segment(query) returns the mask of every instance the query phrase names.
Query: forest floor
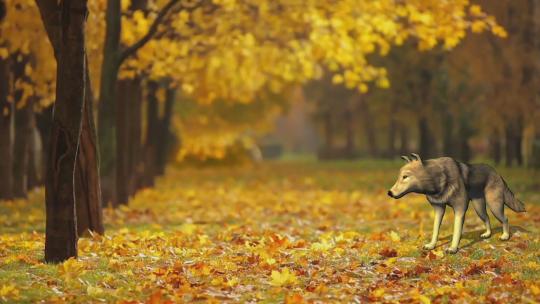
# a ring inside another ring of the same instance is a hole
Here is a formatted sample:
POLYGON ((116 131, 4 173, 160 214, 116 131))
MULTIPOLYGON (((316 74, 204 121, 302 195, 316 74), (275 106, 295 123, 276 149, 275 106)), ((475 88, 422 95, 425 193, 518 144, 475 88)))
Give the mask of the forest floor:
POLYGON ((79 241, 79 257, 57 265, 43 264, 44 223, 43 190, 33 192, 28 200, 0 202, 0 302, 114 302, 118 303, 215 302, 253 302, 274 303, 335 302, 486 303, 534 303, 540 300, 540 174, 521 169, 500 169, 513 191, 526 203, 528 213, 517 214, 507 209, 513 235, 508 242, 499 241, 500 224, 492 218, 496 233, 488 240, 479 239, 483 226, 472 209, 468 210, 460 252, 454 255, 444 254, 451 235, 453 213, 448 209, 437 250, 429 252, 420 249, 430 236, 432 225, 432 210, 423 196, 411 195, 396 201, 387 197, 386 192, 395 180, 400 163, 376 161, 316 163, 312 162, 288 161, 238 168, 169 168, 165 177, 159 179, 156 188, 143 190, 125 207, 115 210, 105 210, 106 235, 83 238, 79 241))

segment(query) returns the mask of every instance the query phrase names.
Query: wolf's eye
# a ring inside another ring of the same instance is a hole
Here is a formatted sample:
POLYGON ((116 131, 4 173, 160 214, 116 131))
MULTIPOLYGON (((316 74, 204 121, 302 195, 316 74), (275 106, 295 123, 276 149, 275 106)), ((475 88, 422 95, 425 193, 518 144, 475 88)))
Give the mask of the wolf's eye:
POLYGON ((405 175, 402 177, 404 180, 408 178, 408 177, 409 176, 405 175))

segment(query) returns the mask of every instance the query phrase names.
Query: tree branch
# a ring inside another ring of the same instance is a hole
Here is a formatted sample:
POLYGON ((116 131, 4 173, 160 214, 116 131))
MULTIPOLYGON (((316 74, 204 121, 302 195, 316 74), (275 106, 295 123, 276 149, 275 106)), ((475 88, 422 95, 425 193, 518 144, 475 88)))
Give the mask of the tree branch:
POLYGON ((120 53, 119 60, 119 65, 121 65, 126 59, 134 54, 148 42, 154 37, 157 32, 158 27, 162 22, 168 13, 180 0, 170 0, 161 10, 156 18, 151 25, 147 33, 139 40, 130 46, 126 48, 120 53))
MULTIPOLYGON (((120 54, 118 63, 120 65, 128 58, 133 55, 148 42, 156 36, 159 25, 163 22, 165 18, 175 5, 181 1, 179 0, 171 0, 159 11, 158 15, 151 25, 147 33, 139 40, 130 46, 125 48, 120 54)), ((211 1, 205 0, 201 0, 194 4, 188 4, 182 3, 179 8, 179 10, 186 10, 191 12, 198 8, 207 3, 212 3, 211 1)))

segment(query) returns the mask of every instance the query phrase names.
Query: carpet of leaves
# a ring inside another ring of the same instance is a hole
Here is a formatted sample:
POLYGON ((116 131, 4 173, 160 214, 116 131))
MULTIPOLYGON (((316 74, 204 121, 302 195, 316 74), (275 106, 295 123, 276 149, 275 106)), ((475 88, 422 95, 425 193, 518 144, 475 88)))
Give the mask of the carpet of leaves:
POLYGON ((106 236, 93 235, 79 240, 79 257, 57 265, 43 264, 44 221, 43 190, 34 192, 28 200, 0 202, 0 302, 102 302, 127 303, 221 302, 306 303, 314 302, 455 303, 534 303, 540 300, 540 193, 539 174, 525 170, 502 170, 506 180, 527 205, 528 213, 518 214, 508 211, 513 234, 510 241, 499 242, 500 225, 491 218, 496 228, 491 240, 481 240, 482 225, 472 209, 468 211, 461 251, 454 255, 443 254, 451 235, 452 212, 448 211, 443 224, 442 237, 436 250, 427 252, 420 249, 430 236, 432 217, 431 208, 422 196, 410 196, 397 201, 388 198, 385 191, 393 182, 400 163, 374 161, 317 163, 296 161, 271 163, 239 168, 169 168, 165 177, 159 179, 155 188, 143 190, 134 197, 127 207, 105 210, 106 236))

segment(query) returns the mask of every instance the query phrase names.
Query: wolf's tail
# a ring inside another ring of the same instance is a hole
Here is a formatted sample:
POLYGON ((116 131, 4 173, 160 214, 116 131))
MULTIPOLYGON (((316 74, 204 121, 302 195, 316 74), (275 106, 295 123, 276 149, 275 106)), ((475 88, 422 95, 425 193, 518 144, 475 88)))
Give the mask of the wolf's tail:
POLYGON ((503 178, 504 187, 503 192, 503 197, 505 205, 506 205, 511 209, 516 212, 525 212, 525 206, 523 202, 516 198, 506 183, 503 178))

